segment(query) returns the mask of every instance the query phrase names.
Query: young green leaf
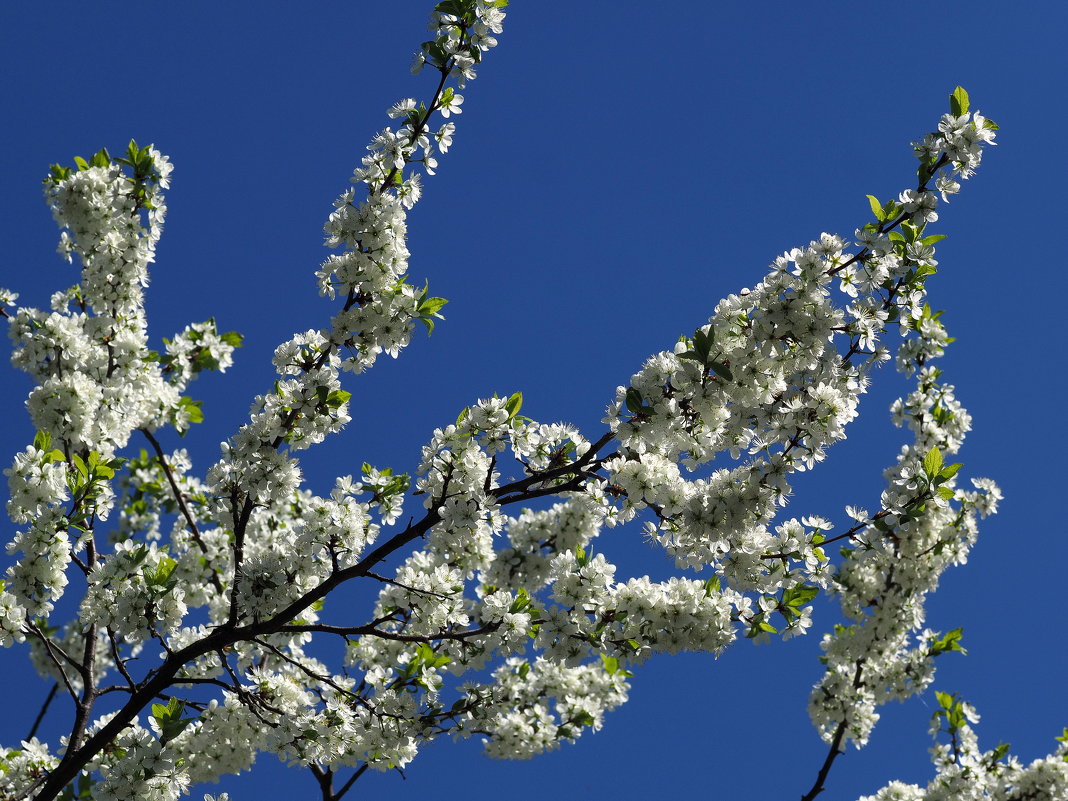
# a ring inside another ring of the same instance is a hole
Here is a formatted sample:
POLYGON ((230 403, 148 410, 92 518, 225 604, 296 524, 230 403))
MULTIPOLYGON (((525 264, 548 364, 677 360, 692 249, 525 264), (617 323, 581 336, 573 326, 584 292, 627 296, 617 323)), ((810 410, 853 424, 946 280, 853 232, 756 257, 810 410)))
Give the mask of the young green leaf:
POLYGON ((927 477, 931 479, 937 477, 943 466, 943 457, 940 451, 937 447, 932 447, 923 460, 923 468, 927 477))
POLYGON ((967 651, 961 646, 962 634, 962 628, 957 628, 948 632, 940 638, 932 642, 929 647, 929 655, 934 656, 953 651, 957 651, 966 655, 967 651))
POLYGON ((508 413, 508 419, 510 420, 514 418, 521 408, 523 400, 522 392, 516 392, 511 395, 505 405, 505 409, 508 413))
POLYGON ((950 96, 950 108, 953 115, 958 117, 968 113, 970 106, 969 95, 963 87, 957 86, 950 96))
POLYGON ((886 216, 882 205, 875 196, 869 194, 866 197, 868 198, 871 209, 874 215, 878 221, 883 222, 886 218, 886 216))

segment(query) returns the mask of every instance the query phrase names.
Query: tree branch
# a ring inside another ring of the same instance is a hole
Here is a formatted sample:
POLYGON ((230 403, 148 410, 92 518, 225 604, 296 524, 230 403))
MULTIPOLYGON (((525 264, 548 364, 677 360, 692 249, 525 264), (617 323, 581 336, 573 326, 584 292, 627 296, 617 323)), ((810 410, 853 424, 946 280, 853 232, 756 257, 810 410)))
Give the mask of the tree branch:
MULTIPOLYGON (((815 782, 808 792, 802 796, 801 801, 813 801, 825 788, 825 783, 835 759, 843 752, 841 748, 848 726, 848 721, 844 718, 837 726, 827 755, 817 775, 815 782)), ((859 687, 861 682, 863 660, 858 660, 856 664, 856 670, 854 678, 854 688, 859 687)))
POLYGON ((54 682, 29 732, 24 740, 29 741, 33 739, 48 709, 58 690, 59 686, 59 682, 54 682))

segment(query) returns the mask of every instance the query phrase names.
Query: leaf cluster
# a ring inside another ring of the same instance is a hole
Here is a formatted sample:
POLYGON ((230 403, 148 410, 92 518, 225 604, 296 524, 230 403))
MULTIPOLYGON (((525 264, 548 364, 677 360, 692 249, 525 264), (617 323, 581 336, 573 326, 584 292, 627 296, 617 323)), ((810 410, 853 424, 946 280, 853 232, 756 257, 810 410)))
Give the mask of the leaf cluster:
POLYGON ((709 325, 696 331, 692 340, 688 340, 690 348, 677 356, 677 358, 691 360, 701 365, 703 372, 703 380, 709 376, 709 372, 727 381, 733 381, 733 375, 726 361, 721 359, 722 351, 718 352, 716 356, 712 356, 714 341, 714 331, 709 325))

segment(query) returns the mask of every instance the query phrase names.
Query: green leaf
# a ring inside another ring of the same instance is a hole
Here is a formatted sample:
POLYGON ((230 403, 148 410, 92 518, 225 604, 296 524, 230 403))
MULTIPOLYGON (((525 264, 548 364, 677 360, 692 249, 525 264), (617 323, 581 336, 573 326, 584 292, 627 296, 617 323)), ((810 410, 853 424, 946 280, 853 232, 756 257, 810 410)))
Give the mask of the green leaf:
POLYGON ((576 562, 579 568, 584 567, 592 561, 593 555, 592 545, 588 550, 581 547, 576 548, 575 552, 576 556, 576 562))
POLYGON ((326 406, 331 409, 336 410, 348 402, 351 397, 351 393, 344 390, 334 390, 329 393, 324 400, 326 406))
POLYGON ((149 553, 149 549, 144 545, 140 545, 134 550, 129 552, 130 568, 131 569, 135 568, 145 561, 149 553))
POLYGON ((819 594, 819 588, 815 586, 801 585, 803 586, 792 587, 783 591, 783 603, 787 606, 792 607, 796 609, 814 599, 819 594))
POLYGON ((511 395, 505 405, 505 409, 508 413, 508 418, 509 420, 513 419, 522 407, 523 397, 521 392, 516 392, 511 395))
POLYGON ((53 183, 57 184, 66 179, 69 178, 72 173, 70 169, 57 164, 52 164, 50 167, 50 174, 44 179, 44 183, 53 183))
POLYGON ((1007 754, 1010 748, 1010 744, 1006 743, 999 743, 990 755, 990 762, 998 762, 1007 754))
POLYGON ((968 652, 961 646, 962 634, 962 628, 957 628, 948 632, 943 636, 930 644, 929 655, 934 656, 953 651, 957 651, 963 654, 968 652))
POLYGON ((89 164, 85 160, 85 159, 79 156, 75 156, 74 159, 75 164, 79 167, 79 171, 83 171, 89 169, 89 164))
POLYGON ((517 592, 515 600, 509 605, 509 612, 513 614, 522 612, 530 606, 530 600, 529 596, 524 588, 520 587, 517 592))
POLYGON ((944 481, 954 477, 958 472, 962 466, 962 463, 954 463, 941 469, 939 473, 939 478, 944 481))
POLYGON ((931 449, 923 459, 923 468, 926 475, 932 479, 939 475, 943 465, 943 457, 937 446, 931 449))
POLYGON ((87 479, 89 472, 86 464, 82 458, 77 454, 72 454, 71 461, 77 472, 83 479, 87 479))
POLYGON ((152 579, 149 583, 157 587, 169 589, 170 580, 177 566, 177 561, 168 556, 162 556, 158 564, 152 579))
POLYGON ((590 726, 594 725, 595 721, 594 717, 589 712, 583 711, 576 714, 574 719, 579 725, 586 726, 590 726))
POLYGON ((728 381, 733 381, 733 375, 729 368, 723 363, 716 361, 711 361, 708 365, 713 372, 720 377, 728 381))
POLYGON ((641 414, 645 410, 643 398, 638 390, 633 387, 629 387, 626 391, 625 400, 626 408, 634 414, 641 414))
POLYGON ((160 741, 162 745, 174 739, 186 729, 190 725, 195 721, 190 718, 185 719, 169 721, 161 726, 161 734, 160 741))
POLYGON ((703 363, 707 362, 714 340, 714 329, 710 328, 707 333, 700 329, 695 332, 694 339, 694 351, 703 363))
POLYGON ((445 305, 449 302, 447 299, 439 297, 430 297, 423 300, 418 307, 420 314, 429 316, 434 315, 445 305))
POLYGON ((204 419, 204 415, 202 409, 202 401, 195 401, 186 396, 182 396, 179 400, 179 409, 184 412, 185 416, 190 423, 201 423, 204 419))
POLYGON ((176 698, 172 697, 166 706, 155 704, 152 705, 152 715, 160 724, 179 719, 184 710, 184 703, 176 698))
POLYGON ((886 218, 886 216, 882 205, 875 196, 869 194, 866 197, 868 198, 871 209, 874 215, 878 221, 883 222, 886 218))
POLYGON ((50 432, 42 430, 36 432, 33 442, 34 448, 41 451, 48 451, 50 448, 52 439, 50 432))
POLYGON ((959 117, 968 112, 970 107, 969 95, 963 87, 957 86, 950 96, 950 108, 953 115, 959 117))

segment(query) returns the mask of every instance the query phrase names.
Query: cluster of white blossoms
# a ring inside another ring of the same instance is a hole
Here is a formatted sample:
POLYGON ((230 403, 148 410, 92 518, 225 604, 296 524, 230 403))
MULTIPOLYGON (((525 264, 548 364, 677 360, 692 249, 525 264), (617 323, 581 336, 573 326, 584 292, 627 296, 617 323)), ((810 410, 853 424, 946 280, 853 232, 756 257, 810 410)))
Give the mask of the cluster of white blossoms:
POLYGON ((179 585, 175 570, 177 562, 158 549, 155 543, 138 544, 133 539, 116 543, 112 553, 88 574, 89 588, 82 602, 79 617, 86 626, 97 625, 129 643, 139 643, 151 635, 160 636, 176 630, 187 611, 184 587, 179 585))
POLYGON ((1062 801, 1068 798, 1068 728, 1057 740, 1059 745, 1049 756, 1035 760, 1027 765, 1008 753, 1007 744, 985 752, 980 749, 977 736, 971 725, 978 722, 979 716, 971 705, 939 691, 936 695, 939 707, 931 719, 931 734, 937 738, 941 734, 949 735, 949 743, 937 743, 931 752, 937 775, 925 787, 893 781, 873 795, 861 797, 858 801, 1062 801))
POLYGON ((92 167, 82 160, 79 171, 56 167, 45 185, 46 197, 63 232, 59 250, 70 259, 78 255, 83 280, 74 288, 53 296, 51 313, 26 307, 19 308, 11 321, 10 335, 14 343, 13 364, 29 373, 38 384, 26 403, 36 426, 74 449, 91 447, 107 455, 125 445, 133 429, 161 425, 178 405, 178 391, 165 380, 148 350, 142 292, 167 211, 161 191, 169 185, 170 162, 152 147, 138 149, 131 143, 131 159, 137 159, 134 178, 126 177, 121 164, 102 151, 94 157, 92 167))
POLYGON ((182 795, 188 793, 189 777, 183 759, 150 731, 142 728, 132 728, 123 732, 115 742, 115 748, 124 755, 103 771, 103 779, 93 786, 93 798, 102 801, 176 801, 182 795))
MULTIPOLYGON (((36 738, 0 754, 0 798, 53 799, 80 775, 98 799, 175 799, 193 784, 247 770, 263 752, 312 769, 323 782, 342 767, 385 770, 406 765, 436 736, 483 737, 490 755, 522 759, 572 741, 626 700, 631 669, 656 653, 722 652, 741 636, 759 641, 802 635, 812 626, 812 599, 821 591, 837 595, 850 622, 824 639, 826 675, 811 696, 812 719, 832 746, 868 740, 879 704, 920 691, 932 682, 934 656, 959 648, 959 633, 924 630, 923 602, 944 569, 965 559, 980 516, 994 512, 1001 494, 989 480, 962 490, 944 457, 957 452, 971 421, 931 363, 951 340, 926 301, 925 281, 935 270, 937 206, 973 173, 996 128, 955 93, 956 107, 916 148, 920 182, 885 204, 871 198, 874 219, 848 239, 828 233, 775 259, 765 280, 720 302, 706 324, 646 362, 608 406, 606 434, 593 441, 565 423, 543 424, 520 415, 521 395, 481 399, 431 435, 412 478, 364 463, 361 475, 340 477, 326 498, 305 490, 297 454, 351 423, 350 398, 340 380, 404 349, 417 320, 432 328, 445 301, 407 282, 406 215, 453 141, 455 123, 430 124, 462 112, 462 89, 502 29, 502 0, 443 0, 415 65, 438 70, 442 82, 428 105, 402 99, 388 112, 401 126, 378 133, 324 227, 331 254, 317 273, 321 293, 343 304, 325 328, 296 334, 276 349, 274 388, 253 398, 250 416, 201 479, 185 449, 166 453, 154 434, 169 426, 184 434, 202 414, 182 393, 199 371, 227 369, 242 338, 208 322, 191 324, 157 352, 148 350, 142 294, 162 224, 171 165, 156 149, 132 146, 121 160, 102 151, 75 171, 55 166, 45 187, 63 234, 60 251, 81 261, 83 283, 54 297, 51 313, 16 306, 16 295, 0 289, 0 309, 11 322, 15 363, 38 383, 27 404, 40 435, 7 469, 17 562, 0 585, 0 645, 30 640, 34 664, 73 696, 80 722, 56 757, 36 738), (891 416, 915 435, 887 476, 878 513, 849 509, 855 525, 842 533, 821 516, 776 519, 791 494, 789 474, 813 468, 846 433, 875 366, 893 357, 885 332, 898 326, 897 367, 916 377, 917 390, 894 405, 891 416), (630 520, 692 577, 624 577, 593 541, 630 520), (72 574, 84 592, 75 620, 64 626, 50 621, 72 574), (351 586, 378 592, 364 618, 331 600, 351 586), (129 699, 102 716, 92 705, 104 691, 129 699), (322 640, 345 645, 343 665, 327 665, 322 640), (138 429, 151 447, 127 458, 119 455, 138 429), (421 518, 399 525, 409 495, 422 502, 421 518), (108 542, 101 525, 116 508, 118 521, 108 542), (846 545, 836 565, 827 546, 846 545)), ((955 751, 937 753, 938 787, 892 785, 873 798, 1054 798, 1068 783, 1057 754, 1026 768, 978 753, 966 725, 953 716, 955 751)))
MULTIPOLYGON (((12 363, 30 374, 37 384, 26 402, 43 446, 26 448, 6 471, 11 496, 6 509, 14 522, 27 525, 9 545, 9 552, 22 552, 22 559, 8 571, 8 583, 28 616, 47 614, 63 591, 74 552, 83 549, 93 522, 106 519, 115 499, 109 483, 117 465, 111 458, 137 428, 152 430, 171 422, 184 430, 190 405, 179 395, 189 376, 177 382, 168 381, 167 362, 148 349, 142 294, 166 212, 162 189, 168 187, 172 164, 153 147, 138 148, 132 141, 125 159, 113 159, 103 150, 89 162, 78 160, 78 170, 54 166, 45 184, 45 196, 62 231, 60 250, 70 261, 75 254, 81 263, 81 283, 52 297, 52 312, 19 306, 10 318, 10 335, 14 345, 12 363), (74 489, 74 510, 66 508, 74 489)), ((225 343, 214 351, 223 367, 233 346, 225 343)), ((6 636, 12 635, 9 623, 0 623, 6 636)))
POLYGON ((40 776, 58 765, 58 758, 49 753, 49 749, 35 737, 22 742, 20 748, 9 749, 0 747, 0 798, 13 799, 40 776))
POLYGON ((494 671, 492 684, 467 685, 467 700, 472 708, 470 727, 476 733, 491 734, 485 749, 489 755, 500 758, 527 758, 558 747, 565 742, 573 742, 585 727, 598 730, 603 724, 604 714, 627 700, 628 686, 624 678, 630 674, 608 659, 604 665, 567 666, 540 657, 532 663, 518 659, 510 659, 494 671))
POLYGON ((977 535, 976 518, 996 511, 1001 492, 989 480, 974 480, 974 491, 956 487, 957 464, 945 465, 944 456, 958 452, 971 419, 956 400, 951 386, 938 383, 938 370, 925 366, 918 369, 918 389, 905 402, 898 400, 893 406, 898 421, 906 408, 915 442, 903 448, 896 464, 886 471, 887 487, 882 494, 879 513, 870 517, 865 510, 850 510, 858 524, 830 585, 850 623, 823 637, 825 677, 814 689, 810 701, 811 717, 827 741, 850 739, 864 745, 878 717, 876 707, 890 700, 902 700, 927 688, 934 676, 934 657, 948 650, 961 650, 954 637, 944 639, 924 627, 924 597, 937 588, 941 574, 951 565, 963 563, 977 535))

